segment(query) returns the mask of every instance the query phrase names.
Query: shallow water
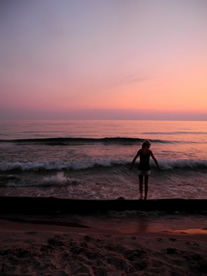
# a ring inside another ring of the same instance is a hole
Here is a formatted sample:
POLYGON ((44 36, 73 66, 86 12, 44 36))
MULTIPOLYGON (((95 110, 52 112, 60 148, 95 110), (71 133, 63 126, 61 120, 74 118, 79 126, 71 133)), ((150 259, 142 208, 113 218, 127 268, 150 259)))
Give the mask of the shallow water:
POLYGON ((0 164, 0 195, 39 196, 54 196, 58 197, 102 199, 122 197, 129 199, 139 198, 137 164, 132 172, 128 170, 131 161, 145 139, 150 139, 152 143, 151 149, 159 162, 162 172, 157 171, 153 163, 151 163, 152 171, 150 178, 148 198, 207 198, 207 158, 207 122, 184 122, 162 121, 1 121, 0 148, 1 159, 0 164))

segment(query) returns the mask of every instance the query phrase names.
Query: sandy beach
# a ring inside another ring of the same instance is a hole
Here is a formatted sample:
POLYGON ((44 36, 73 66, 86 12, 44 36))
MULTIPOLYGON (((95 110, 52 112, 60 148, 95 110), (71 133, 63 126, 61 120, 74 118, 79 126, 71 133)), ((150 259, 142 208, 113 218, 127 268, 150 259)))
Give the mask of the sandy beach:
MULTIPOLYGON (((63 215, 61 220, 33 216, 28 219, 29 216, 21 215, 12 216, 7 214, 6 216, 1 215, 0 224, 0 275, 207 275, 207 229, 203 228, 193 229, 187 229, 187 224, 184 230, 179 230, 169 231, 158 231, 150 232, 145 230, 133 233, 119 230, 112 225, 111 227, 105 227, 99 224, 100 220, 94 218, 92 223, 86 216, 83 224, 78 220, 73 219, 65 221, 63 215)), ((104 216, 105 224, 110 223, 110 219, 104 216)))

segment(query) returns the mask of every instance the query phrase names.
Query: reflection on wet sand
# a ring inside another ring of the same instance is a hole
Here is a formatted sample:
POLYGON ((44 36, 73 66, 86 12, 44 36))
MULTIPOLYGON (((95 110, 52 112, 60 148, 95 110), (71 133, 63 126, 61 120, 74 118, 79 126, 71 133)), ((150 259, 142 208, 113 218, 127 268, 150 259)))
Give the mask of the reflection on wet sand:
POLYGON ((195 228, 191 229, 188 229, 178 230, 164 231, 168 233, 183 234, 192 234, 190 235, 195 234, 207 234, 207 228, 195 228))

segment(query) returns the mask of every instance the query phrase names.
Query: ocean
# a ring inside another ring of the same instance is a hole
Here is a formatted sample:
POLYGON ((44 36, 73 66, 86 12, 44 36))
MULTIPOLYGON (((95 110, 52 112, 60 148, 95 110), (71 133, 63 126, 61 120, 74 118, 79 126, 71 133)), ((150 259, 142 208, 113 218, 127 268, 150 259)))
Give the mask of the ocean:
POLYGON ((127 199, 139 199, 139 191, 137 162, 132 170, 128 170, 133 158, 145 139, 151 140, 151 149, 160 165, 161 170, 159 172, 152 161, 151 166, 151 175, 149 181, 148 199, 178 198, 189 199, 207 199, 207 121, 135 121, 109 120, 105 121, 99 120, 83 120, 23 121, 0 121, 0 196, 14 196, 51 197, 78 199, 116 199, 121 197, 127 199))

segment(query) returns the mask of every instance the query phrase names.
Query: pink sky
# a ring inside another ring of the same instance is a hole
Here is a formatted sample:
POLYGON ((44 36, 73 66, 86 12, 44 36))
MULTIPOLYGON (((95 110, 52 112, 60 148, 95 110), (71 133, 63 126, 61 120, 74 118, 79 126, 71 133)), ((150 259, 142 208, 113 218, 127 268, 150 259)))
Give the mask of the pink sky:
POLYGON ((113 0, 97 1, 93 0, 75 1, 58 0, 30 1, 23 0, 13 1, 2 0, 0 4, 0 33, 1 37, 0 52, 0 119, 130 119, 184 119, 207 120, 207 16, 207 2, 200 0, 175 0, 171 1, 161 0, 141 0, 133 1, 113 0))

